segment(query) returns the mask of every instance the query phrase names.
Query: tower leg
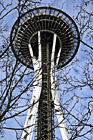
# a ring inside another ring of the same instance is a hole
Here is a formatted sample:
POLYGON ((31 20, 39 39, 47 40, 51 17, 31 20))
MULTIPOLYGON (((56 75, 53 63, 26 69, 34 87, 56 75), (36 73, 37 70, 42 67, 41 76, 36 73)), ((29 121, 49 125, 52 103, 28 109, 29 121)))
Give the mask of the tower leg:
POLYGON ((51 88, 52 96, 54 103, 55 111, 59 111, 55 114, 57 114, 58 124, 60 128, 60 130, 63 140, 69 140, 68 133, 67 132, 65 123, 61 107, 60 108, 60 103, 58 98, 56 86, 56 71, 60 56, 61 50, 63 48, 60 48, 58 54, 56 62, 54 62, 55 55, 55 51, 56 39, 56 34, 54 34, 53 45, 52 49, 51 62, 51 88))
POLYGON ((42 75, 41 60, 41 46, 40 39, 41 41, 40 36, 40 32, 38 32, 38 41, 39 55, 38 59, 35 58, 33 54, 33 51, 31 45, 30 43, 28 47, 29 47, 30 55, 31 55, 34 69, 34 71, 35 75, 34 73, 34 79, 33 92, 33 96, 31 100, 30 106, 32 107, 30 108, 29 109, 26 120, 23 133, 22 134, 21 140, 30 140, 32 139, 33 129, 35 125, 36 117, 38 109, 39 101, 41 92, 42 82, 42 75))
POLYGON ((27 140, 31 140, 32 139, 33 127, 34 129, 37 114, 39 102, 41 91, 42 76, 41 71, 37 72, 36 72, 35 76, 35 80, 33 90, 33 95, 31 101, 29 110, 27 116, 25 124, 23 133, 21 139, 22 140, 26 140, 27 137, 27 140))
POLYGON ((55 111, 57 111, 56 116, 57 114, 58 123, 60 130, 63 140, 69 140, 69 139, 66 127, 63 115, 62 110, 60 106, 60 104, 57 93, 56 86, 56 74, 54 69, 51 74, 51 89, 52 95, 54 102, 55 111), (55 83, 54 81, 55 78, 55 83))

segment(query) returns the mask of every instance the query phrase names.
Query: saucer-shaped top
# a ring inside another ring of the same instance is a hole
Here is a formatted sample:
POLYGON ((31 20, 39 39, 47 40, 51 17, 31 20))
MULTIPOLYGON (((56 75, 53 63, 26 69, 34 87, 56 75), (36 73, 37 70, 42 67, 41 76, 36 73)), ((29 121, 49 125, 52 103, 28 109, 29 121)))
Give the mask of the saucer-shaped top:
POLYGON ((50 45, 50 47, 52 47, 53 41, 53 35, 56 34, 57 36, 56 45, 55 58, 55 62, 56 60, 58 51, 60 47, 62 48, 61 51, 59 62, 57 66, 57 68, 63 67, 64 66, 70 62, 74 57, 77 52, 79 46, 80 40, 79 32, 77 27, 75 23, 69 15, 62 11, 51 7, 40 7, 27 11, 29 12, 24 13, 20 18, 19 17, 13 26, 11 33, 10 38, 12 49, 15 55, 20 62, 32 69, 33 69, 33 66, 30 53, 29 50, 28 44, 30 42, 35 56, 38 57, 38 31, 40 31, 41 35, 41 46, 43 47, 45 43, 49 43, 50 45))

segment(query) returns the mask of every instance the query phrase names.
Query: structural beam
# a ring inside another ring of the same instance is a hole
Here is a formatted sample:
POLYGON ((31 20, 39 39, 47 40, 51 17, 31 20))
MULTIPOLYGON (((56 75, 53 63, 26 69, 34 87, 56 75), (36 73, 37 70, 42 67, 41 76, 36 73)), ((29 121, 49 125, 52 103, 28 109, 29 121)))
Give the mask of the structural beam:
POLYGON ((55 57, 55 53, 56 39, 56 34, 54 34, 53 45, 52 49, 51 62, 51 90, 54 103, 55 111, 59 111, 57 112, 56 113, 58 121, 58 124, 60 128, 60 130, 63 140, 69 140, 69 139, 65 123, 62 110, 60 106, 60 104, 57 93, 56 84, 56 75, 57 67, 59 60, 61 52, 61 49, 63 48, 59 48, 59 49, 56 61, 56 66, 54 61, 55 57))
POLYGON ((35 123, 38 110, 39 100, 41 92, 42 84, 42 75, 41 60, 41 46, 40 39, 41 41, 40 36, 40 32, 38 32, 38 41, 39 51, 39 55, 38 59, 35 58, 33 52, 30 42, 28 46, 29 47, 29 51, 32 59, 34 70, 34 76, 33 95, 31 101, 29 110, 27 116, 26 121, 24 126, 24 130, 22 134, 21 140, 27 140, 25 139, 30 140, 32 139, 33 130, 35 125, 35 123))

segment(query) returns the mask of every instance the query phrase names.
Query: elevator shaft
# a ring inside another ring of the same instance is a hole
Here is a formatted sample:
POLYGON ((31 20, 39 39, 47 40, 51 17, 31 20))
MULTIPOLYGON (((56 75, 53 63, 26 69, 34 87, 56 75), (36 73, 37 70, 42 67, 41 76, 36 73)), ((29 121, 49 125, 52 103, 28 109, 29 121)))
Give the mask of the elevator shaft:
POLYGON ((50 51, 49 44, 47 43, 43 46, 42 47, 42 87, 40 99, 38 110, 37 127, 36 125, 37 129, 36 128, 37 132, 37 136, 36 139, 39 140, 53 140, 52 121, 53 123, 52 117, 53 119, 52 107, 51 92, 51 88, 50 73, 51 64, 50 61, 51 63, 50 59, 51 61, 50 51))

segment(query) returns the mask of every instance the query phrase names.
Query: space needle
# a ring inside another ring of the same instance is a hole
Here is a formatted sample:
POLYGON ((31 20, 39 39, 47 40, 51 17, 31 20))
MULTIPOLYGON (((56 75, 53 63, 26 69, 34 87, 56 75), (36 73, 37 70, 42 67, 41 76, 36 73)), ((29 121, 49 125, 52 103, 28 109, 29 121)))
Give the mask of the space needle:
POLYGON ((57 93, 56 82, 56 74, 57 70, 67 65, 73 59, 77 52, 79 47, 80 39, 79 32, 77 27, 73 19, 68 15, 64 12, 58 9, 51 7, 39 7, 32 9, 23 14, 22 16, 17 19, 12 28, 10 38, 12 49, 14 53, 16 58, 23 64, 34 71, 34 72, 33 95, 31 100, 30 105, 26 119, 26 120, 22 134, 21 140, 32 140, 33 132, 35 126, 35 140, 54 140, 54 130, 53 126, 54 122, 54 111, 55 109, 58 121, 58 126, 59 126, 62 137, 63 140, 69 140, 69 138, 66 125, 64 117, 57 93))

